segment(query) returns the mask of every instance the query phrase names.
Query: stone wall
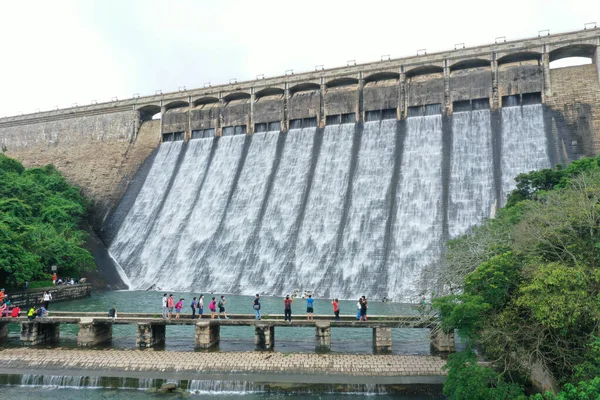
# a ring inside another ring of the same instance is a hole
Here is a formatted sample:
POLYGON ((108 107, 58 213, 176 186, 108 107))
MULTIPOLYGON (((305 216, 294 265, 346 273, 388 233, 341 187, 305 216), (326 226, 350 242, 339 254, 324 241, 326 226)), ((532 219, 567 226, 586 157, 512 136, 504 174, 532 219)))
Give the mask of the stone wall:
POLYGON ((21 292, 11 293, 6 293, 13 305, 21 307, 22 311, 28 312, 25 308, 33 306, 34 307, 39 307, 42 296, 45 290, 49 290, 49 291, 53 298, 50 304, 50 310, 53 302, 70 300, 88 297, 91 295, 92 287, 88 284, 80 284, 78 285, 64 285, 56 286, 51 288, 39 289, 21 292))
POLYGON ((11 126, 0 125, 0 145, 4 150, 5 154, 22 162, 27 167, 35 167, 52 164, 64 174, 69 182, 81 188, 83 193, 92 203, 96 222, 101 222, 118 202, 129 181, 136 172, 138 167, 159 143, 160 121, 148 121, 143 123, 140 130, 139 114, 134 111, 121 111, 112 113, 82 116, 74 118, 58 119, 27 124, 15 124, 11 126))
POLYGON ((597 65, 591 64, 550 70, 551 86, 550 93, 546 94, 545 104, 551 111, 550 129, 558 142, 558 153, 561 159, 577 158, 577 156, 595 156, 600 149, 600 85, 598 79, 597 65))

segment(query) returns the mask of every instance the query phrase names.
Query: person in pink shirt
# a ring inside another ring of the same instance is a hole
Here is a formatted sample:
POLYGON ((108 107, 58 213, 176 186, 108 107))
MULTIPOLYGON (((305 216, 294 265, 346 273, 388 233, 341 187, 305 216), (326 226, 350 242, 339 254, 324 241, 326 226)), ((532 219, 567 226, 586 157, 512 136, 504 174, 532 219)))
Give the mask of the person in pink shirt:
POLYGON ((183 308, 183 304, 184 298, 182 298, 176 303, 175 307, 176 315, 175 319, 180 319, 180 317, 181 309, 183 308))
POLYGON ((216 298, 214 297, 212 297, 212 299, 210 303, 209 304, 209 309, 211 312, 211 319, 213 319, 215 318, 216 304, 216 298))

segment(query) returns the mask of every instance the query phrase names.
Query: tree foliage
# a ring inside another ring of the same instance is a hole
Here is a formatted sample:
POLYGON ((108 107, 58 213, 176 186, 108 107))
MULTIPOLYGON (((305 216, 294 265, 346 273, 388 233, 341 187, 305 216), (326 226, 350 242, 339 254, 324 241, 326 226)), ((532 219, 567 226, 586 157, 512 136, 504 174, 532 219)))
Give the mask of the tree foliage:
POLYGON ((60 172, 50 165, 40 168, 25 169, 19 162, 0 153, 0 283, 17 286, 26 281, 46 278, 52 265, 57 265, 59 274, 73 276, 78 276, 81 270, 91 268, 94 263, 91 254, 82 247, 86 238, 86 233, 78 227, 86 213, 87 203, 76 188, 68 184, 60 172))
MULTIPOLYGON (((443 329, 457 329, 472 349, 477 344, 496 367, 496 371, 481 372, 463 356, 463 361, 450 363, 446 394, 453 399, 481 390, 490 398, 496 398, 490 390, 503 387, 493 379, 510 381, 513 376, 528 376, 535 365, 564 387, 558 395, 538 395, 535 400, 600 398, 600 382, 593 379, 600 374, 600 268, 600 157, 575 161, 566 168, 549 169, 520 175, 516 178, 517 186, 496 218, 488 220, 468 234, 451 242, 448 247, 445 273, 440 276, 441 286, 453 285, 453 294, 436 299, 433 304, 440 312, 443 329), (463 373, 465 380, 454 379, 463 373), (468 376, 473 376, 473 382, 466 382, 468 376)), ((501 398, 520 398, 514 386, 511 394, 501 398)))

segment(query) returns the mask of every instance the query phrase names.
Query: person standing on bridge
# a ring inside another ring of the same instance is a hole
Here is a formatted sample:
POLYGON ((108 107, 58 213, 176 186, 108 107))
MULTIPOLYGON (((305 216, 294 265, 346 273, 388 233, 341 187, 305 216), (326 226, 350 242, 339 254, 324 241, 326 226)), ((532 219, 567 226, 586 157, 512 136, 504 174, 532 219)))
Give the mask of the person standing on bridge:
POLYGON ((257 320, 261 320, 261 311, 260 313, 261 307, 260 298, 258 293, 257 293, 254 300, 253 301, 253 308, 255 311, 255 319, 257 320))
POLYGON ((367 316, 368 302, 365 296, 362 296, 361 301, 360 320, 366 322, 367 320, 367 316))
POLYGON ((204 306, 203 299, 204 296, 201 294, 199 297, 198 304, 197 302, 198 315, 199 319, 202 319, 203 314, 203 310, 204 306))
POLYGON ((209 304, 209 309, 211 312, 211 319, 213 319, 215 318, 216 304, 216 298, 214 297, 212 297, 211 301, 209 304))
POLYGON ((191 304, 192 314, 191 318, 192 320, 195 319, 195 315, 197 308, 197 300, 196 302, 197 297, 193 297, 193 300, 191 304))
POLYGON ((218 303, 219 312, 218 313, 218 318, 216 319, 221 319, 221 315, 222 313, 225 319, 229 319, 229 318, 226 313, 225 306, 227 301, 226 300, 224 295, 222 295, 218 303))
POLYGON ((307 320, 314 320, 313 314, 314 312, 314 299, 312 298, 312 294, 309 294, 307 300, 307 320))
POLYGON ((52 299, 52 295, 47 291, 45 291, 40 302, 41 304, 42 302, 44 307, 47 311, 49 308, 49 304, 52 299))
POLYGON ((290 323, 291 323, 291 319, 292 311, 291 307, 293 301, 288 294, 285 298, 284 301, 284 320, 289 322, 290 323))
POLYGON ((170 320, 172 316, 174 305, 174 303, 173 294, 170 294, 167 300, 168 312, 168 319, 170 320))
POLYGON ((166 292, 163 296, 162 301, 162 317, 163 319, 167 319, 168 315, 168 303, 167 294, 166 292))
POLYGON ((183 304, 184 298, 180 298, 180 300, 176 303, 175 307, 176 315, 175 319, 180 319, 180 317, 181 309, 183 308, 183 304))
POLYGON ((333 309, 335 317, 335 321, 339 321, 340 319, 339 315, 340 311, 339 305, 339 301, 336 297, 332 302, 333 309))

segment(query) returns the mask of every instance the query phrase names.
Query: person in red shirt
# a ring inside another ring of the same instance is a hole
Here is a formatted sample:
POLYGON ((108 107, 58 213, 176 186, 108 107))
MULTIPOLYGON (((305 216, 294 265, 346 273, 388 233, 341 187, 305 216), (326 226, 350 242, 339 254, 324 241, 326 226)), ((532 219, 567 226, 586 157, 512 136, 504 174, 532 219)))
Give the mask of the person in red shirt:
POLYGON ((20 316, 20 308, 18 306, 14 306, 16 307, 13 307, 11 313, 11 317, 15 318, 20 316))
POLYGON ((284 300, 284 320, 290 322, 291 324, 291 313, 292 311, 291 307, 293 300, 289 297, 291 296, 287 295, 284 300))
POLYGON ((55 273, 53 273, 52 277, 53 285, 56 285, 57 278, 57 274, 55 273))
POLYGON ((335 321, 339 321, 340 320, 339 313, 340 313, 339 302, 337 298, 335 298, 332 302, 334 314, 335 316, 335 321))
POLYGON ((168 319, 170 320, 172 316, 173 312, 174 304, 173 294, 170 294, 168 300, 167 298, 168 315, 168 319))

